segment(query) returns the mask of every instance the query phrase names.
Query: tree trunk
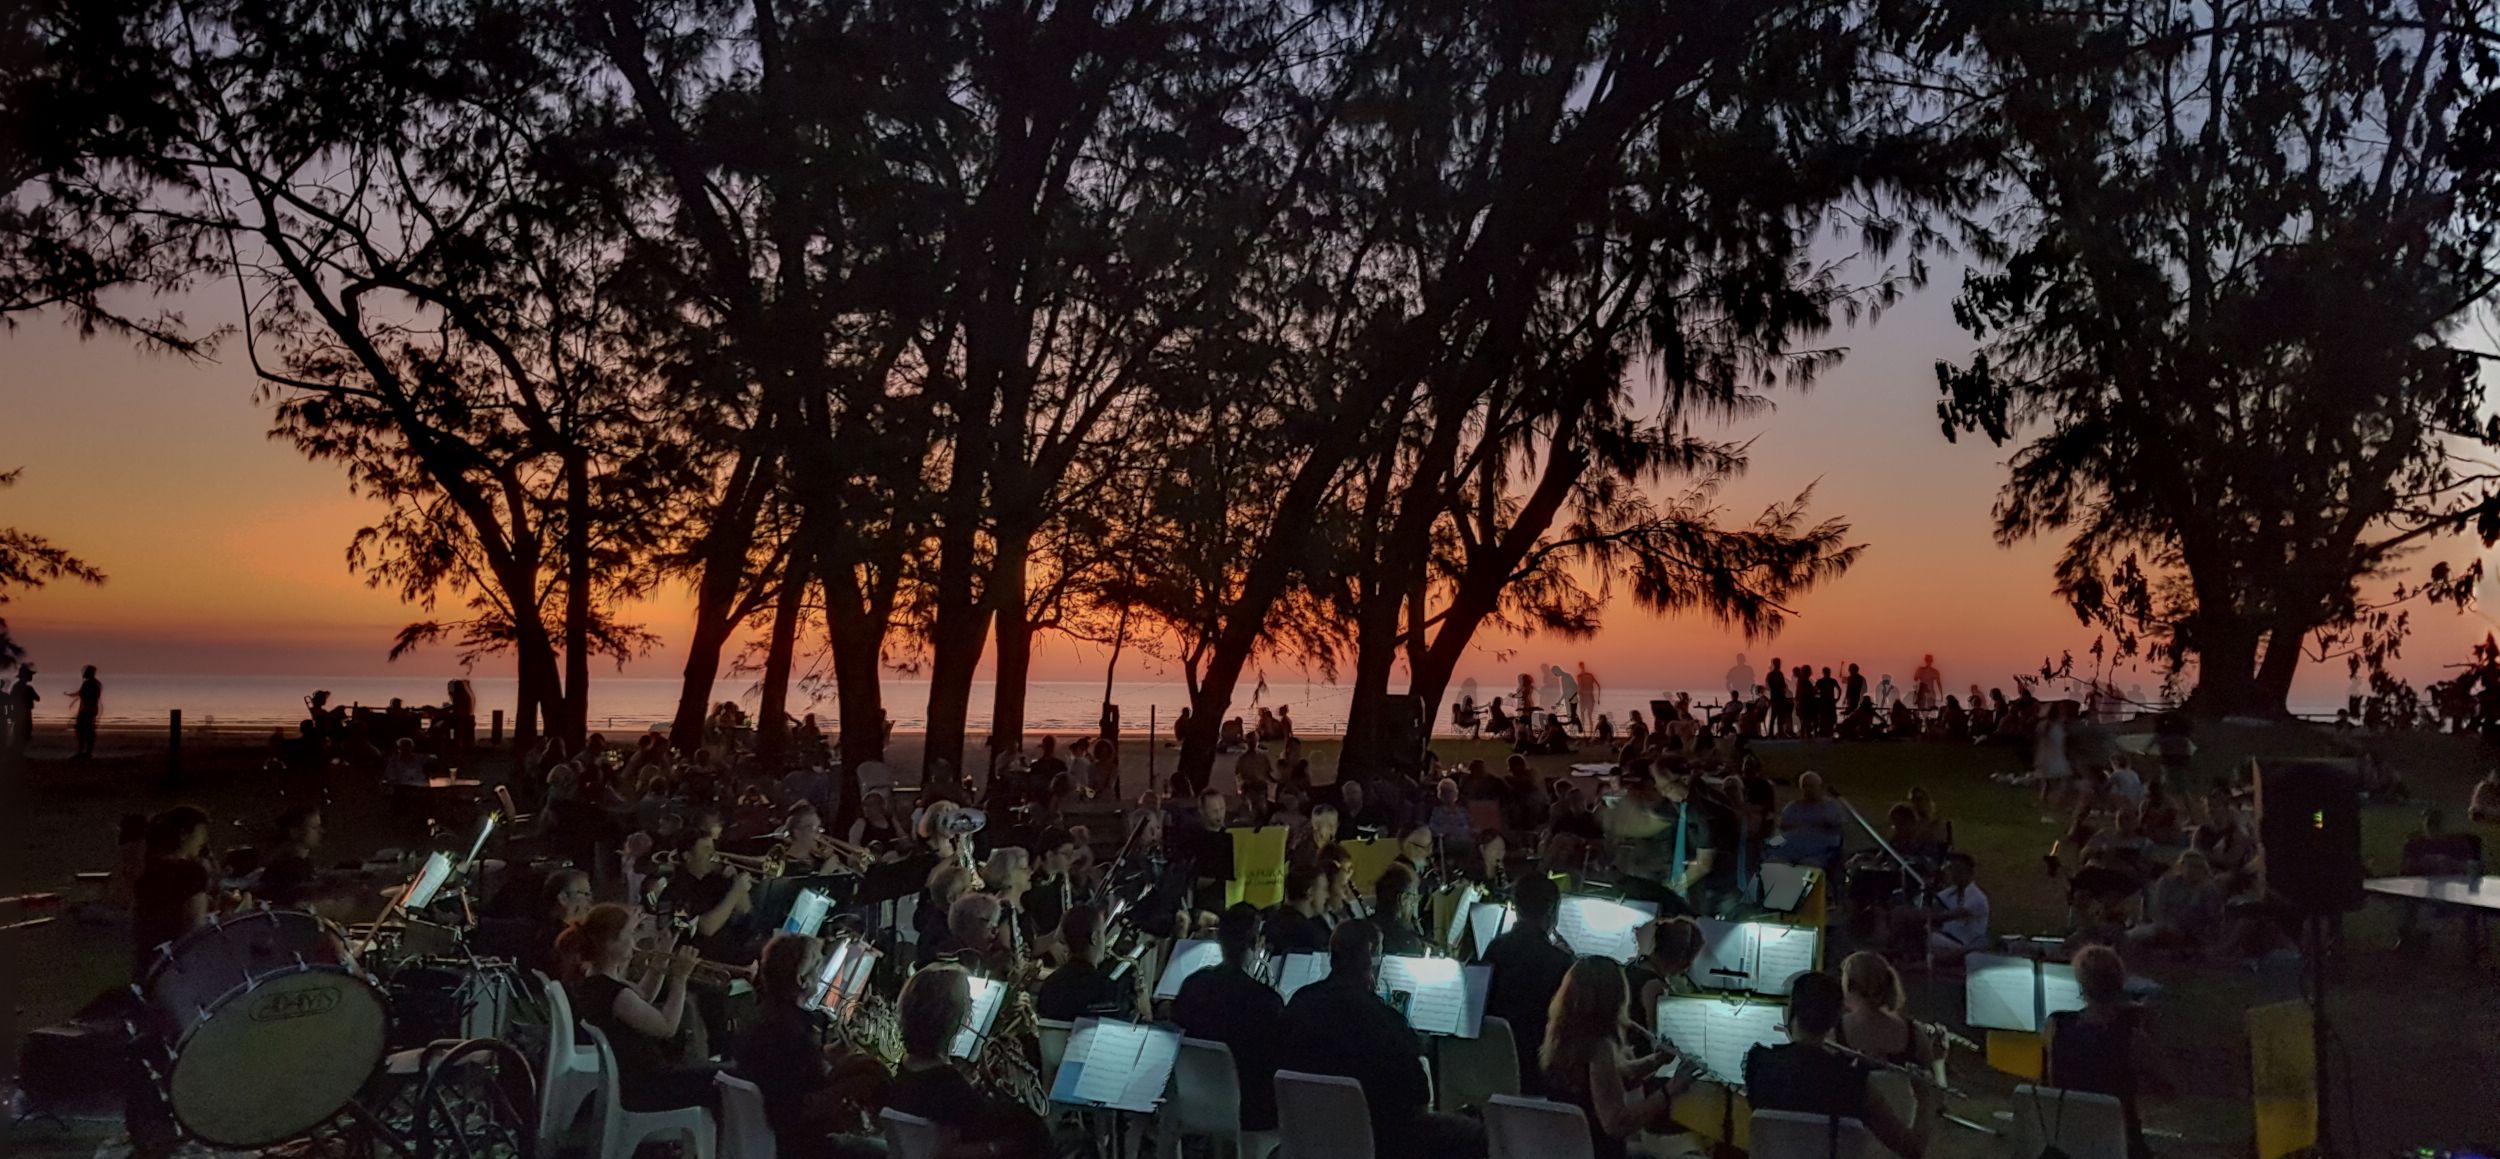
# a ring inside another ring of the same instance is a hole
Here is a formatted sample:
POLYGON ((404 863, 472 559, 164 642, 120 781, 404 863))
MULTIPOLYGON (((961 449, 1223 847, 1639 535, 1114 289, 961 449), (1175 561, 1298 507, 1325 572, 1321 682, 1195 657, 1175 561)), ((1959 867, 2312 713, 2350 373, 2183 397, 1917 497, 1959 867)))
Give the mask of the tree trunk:
MULTIPOLYGON (((712 693, 721 669, 722 654, 736 631, 741 593, 765 495, 773 489, 774 476, 764 465, 765 450, 753 449, 743 452, 706 536, 702 573, 697 582, 693 627, 677 707, 670 731, 671 746, 685 753, 699 747, 712 693)), ((750 431, 749 441, 760 441, 764 435, 750 431)))
POLYGON ((989 586, 996 606, 994 630, 998 646, 991 730, 995 735, 1017 741, 1023 738, 1034 629, 1026 614, 1025 593, 1029 549, 1025 538, 1001 536, 989 586))
POLYGON ((2293 681, 2304 658, 2303 645, 2307 636, 2306 628, 2279 623, 2271 630, 2263 657, 2258 666, 2254 682, 2255 690, 2265 708, 2261 715, 2279 716, 2288 714, 2288 701, 2293 681))
POLYGON ((1386 700, 1398 653, 1398 612, 1400 601, 1377 589, 1368 595, 1358 617, 1356 661, 1343 746, 1339 761, 1339 776, 1366 780, 1386 770, 1393 755, 1388 744, 1386 700))
POLYGON ((804 552, 793 552, 790 557, 772 621, 758 715, 758 753, 768 768, 785 752, 789 735, 787 704, 799 625, 810 575, 804 552))
POLYGON ((568 752, 580 752, 587 734, 593 565, 590 556, 591 497, 587 451, 577 449, 568 455, 565 467, 567 519, 564 537, 567 595, 565 617, 564 668, 565 691, 561 725, 556 728, 568 752))
POLYGON ((2238 616, 2226 612, 2217 614, 2200 611, 2193 641, 2197 664, 2197 685, 2188 702, 2195 714, 2209 719, 2229 715, 2280 714, 2279 700, 2270 711, 2265 705, 2265 696, 2255 677, 2260 634, 2255 625, 2238 616))
POLYGON ((833 832, 845 832, 859 813, 859 767, 867 762, 882 760, 884 754, 881 667, 885 619, 866 606, 854 574, 847 566, 828 567, 821 573, 827 597, 828 636, 833 656, 841 755, 843 768, 833 832))
POLYGON ((670 731, 671 747, 688 754, 700 746, 711 697, 722 665, 722 654, 735 628, 725 610, 716 611, 706 606, 707 596, 698 594, 694 628, 681 681, 680 697, 670 731))
POLYGON ((975 600, 971 606, 942 607, 931 632, 932 652, 927 711, 926 759, 933 761, 943 759, 958 770, 969 770, 966 762, 971 686, 989 629, 985 610, 975 600))

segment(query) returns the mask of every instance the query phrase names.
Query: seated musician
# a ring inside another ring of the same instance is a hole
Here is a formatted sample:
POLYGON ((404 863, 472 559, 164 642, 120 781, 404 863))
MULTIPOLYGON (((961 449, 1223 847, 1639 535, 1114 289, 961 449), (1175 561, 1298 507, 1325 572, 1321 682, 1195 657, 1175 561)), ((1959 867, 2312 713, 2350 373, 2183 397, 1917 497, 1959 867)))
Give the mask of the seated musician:
POLYGON ((1927 950, 1939 965, 1958 963, 1969 953, 1987 948, 1989 938, 1990 904, 1988 895, 1975 884, 1975 860, 1969 854, 1957 853, 1947 856, 1942 871, 1942 885, 1936 890, 1934 903, 1926 913, 1931 926, 1926 939, 1927 950))
POLYGON ((856 847, 835 840, 825 833, 821 815, 814 804, 802 799, 792 804, 786 813, 781 844, 786 847, 785 873, 793 875, 821 875, 853 871, 863 861, 856 847))
POLYGON ((278 840, 260 869, 252 892, 256 898, 276 908, 297 908, 305 903, 320 871, 312 859, 322 841, 323 825, 320 809, 310 805, 296 805, 281 814, 276 824, 278 840))
POLYGON ((1331 931, 1323 916, 1322 897, 1335 888, 1333 875, 1324 868, 1300 867, 1288 871, 1284 883, 1284 901, 1265 922, 1267 953, 1275 956, 1326 951, 1331 931))
POLYGON ((1249 973, 1262 921, 1256 908, 1245 903, 1232 906, 1222 915, 1217 932, 1223 962, 1196 972, 1184 981, 1171 1008, 1172 1019, 1188 1037, 1224 1043, 1232 1052, 1239 1082, 1241 1127, 1251 1131, 1273 1130, 1277 1123, 1273 1079, 1281 1046, 1284 1004, 1275 990, 1249 973))
POLYGON ((1311 805, 1305 822, 1288 833, 1287 863, 1289 867, 1307 867, 1317 864, 1323 851, 1336 843, 1339 829, 1339 814, 1335 806, 1323 802, 1311 805))
POLYGON ((751 960, 742 919, 753 911, 752 879, 744 870, 733 869, 718 856, 717 817, 709 826, 691 826, 683 841, 677 867, 659 897, 663 908, 693 917, 693 943, 705 959, 734 964, 751 960))
POLYGON ((894 818, 889 796, 882 792, 863 792, 860 802, 860 816, 853 821, 847 839, 855 845, 882 852, 899 845, 906 829, 894 818))
POLYGON ((1037 952, 1055 948, 1058 925, 1077 894, 1073 870, 1082 845, 1069 830, 1045 829, 1030 848, 1039 865, 1022 897, 1022 909, 1037 952))
POLYGON ((1141 970, 1120 970, 1108 957, 1109 934, 1106 912, 1092 904, 1070 907, 1062 921, 1061 935, 1069 960, 1048 976, 1035 991, 1035 1013, 1041 1019, 1072 1022, 1083 1017, 1110 1017, 1144 1022, 1150 1019, 1147 1002, 1150 993, 1141 970))
POLYGON ((1845 995, 1845 1010, 1834 1039, 1842 1045, 1892 1064, 1939 1069, 1939 1053, 1930 1037, 1901 1014, 1907 1003, 1901 979, 1889 961, 1879 953, 1858 951, 1845 958, 1839 971, 1845 995))
POLYGON ((1539 874, 1525 877, 1516 886, 1514 902, 1515 922, 1511 929, 1498 935, 1482 955, 1482 963, 1492 968, 1485 1013, 1509 1022, 1520 1057, 1524 1092, 1535 1095, 1540 1090, 1538 1051, 1544 1039, 1551 1004, 1575 956, 1554 939, 1560 891, 1551 878, 1539 874))
POLYGON ((638 919, 632 911, 616 904, 597 905, 559 939, 558 954, 579 964, 580 974, 569 983, 574 1014, 585 1025, 597 1027, 607 1036, 616 1059, 622 1104, 631 1111, 659 1111, 697 1106, 716 1107, 718 1100, 712 1068, 677 1065, 678 1041, 691 1016, 686 983, 699 962, 694 945, 675 945, 673 935, 662 933, 659 945, 667 956, 663 970, 649 970, 638 980, 627 977, 634 956, 638 919))
POLYGON ((1863 1063, 1827 1046, 1838 1029, 1846 1006, 1842 983, 1823 973, 1805 973, 1795 978, 1787 1016, 1788 1044, 1755 1046, 1746 1054, 1743 1079, 1748 1100, 1755 1110, 1773 1110, 1859 1119, 1876 1140, 1904 1159, 1917 1159, 1925 1153, 1932 1131, 1936 1099, 1932 1084, 1918 1084, 1914 1121, 1905 1124, 1869 1086, 1869 1070, 1863 1063))
POLYGON ((1458 1117, 1430 1113, 1431 1087, 1421 1059, 1422 1044, 1401 1013, 1378 997, 1378 972, 1381 953, 1377 926, 1357 921, 1336 932, 1331 945, 1331 974, 1298 990, 1285 1010, 1282 1067, 1309 1073, 1349 1077, 1361 1084, 1369 1109, 1375 1152, 1382 1159, 1444 1159, 1485 1154, 1482 1127, 1458 1117))
POLYGON ((1417 875, 1403 861, 1393 861, 1383 871, 1374 886, 1372 916, 1364 920, 1379 929, 1383 956, 1411 956, 1425 954, 1427 943, 1417 924, 1417 875))
POLYGON ((981 889, 998 904, 998 930, 996 937, 1003 948, 1021 956, 1035 945, 1037 937, 1026 913, 1026 900, 1033 884, 1030 854, 1022 847, 1002 845, 994 849, 981 871, 981 889))
POLYGON ((957 900, 948 913, 948 936, 937 948, 933 962, 956 966, 974 974, 996 979, 1011 978, 1015 965, 1001 936, 1003 912, 998 896, 986 893, 969 893, 957 900))
POLYGON ((1392 863, 1408 869, 1419 885, 1433 867, 1437 842, 1435 832, 1429 825, 1419 824, 1403 828, 1399 835, 1399 853, 1392 863))
POLYGON ((1045 1159, 1051 1152, 1048 1128, 1027 1110, 981 1093, 950 1058, 950 1047, 970 1016, 972 1004, 967 976, 960 970, 942 966, 923 970, 911 976, 899 996, 897 1013, 904 1056, 882 1095, 885 1108, 935 1123, 940 1139, 933 1159, 1045 1159))
POLYGON ((885 1065, 864 1054, 833 1050, 822 1046, 816 1011, 806 1004, 823 959, 822 942, 804 935, 776 934, 758 958, 756 982, 758 1001, 757 1017, 735 1045, 733 1074, 758 1088, 781 1155, 793 1159, 821 1159, 834 1153, 833 1132, 857 1119, 840 1113, 842 1108, 866 1105, 887 1080, 885 1065))
POLYGON ((916 966, 925 966, 934 961, 951 935, 951 917, 954 904, 973 890, 976 880, 970 871, 957 863, 949 862, 932 868, 915 908, 913 921, 918 938, 916 966))
POLYGON ((564 931, 587 916, 594 902, 593 884, 587 871, 562 867, 547 874, 535 895, 537 907, 525 921, 481 923, 480 937, 497 936, 496 943, 486 947, 488 953, 509 954, 524 971, 534 971, 554 980, 573 975, 557 954, 558 941, 564 931))
POLYGON ((134 885, 131 930, 135 981, 144 978, 159 947, 184 937, 204 922, 209 915, 214 882, 211 869, 203 857, 210 834, 209 816, 193 806, 176 806, 150 817, 147 827, 147 863, 134 885))
POLYGON ((1675 916, 1648 923, 1635 932, 1639 955, 1625 970, 1635 1019, 1646 1027, 1654 1020, 1658 1001, 1665 997, 1698 992, 1688 973, 1705 943, 1698 924, 1688 917, 1675 916))
POLYGON ((1669 1115, 1673 1098, 1693 1085, 1689 1070, 1661 1086, 1647 1085, 1657 1072, 1677 1057, 1672 1050, 1640 1056, 1632 1055, 1626 1043, 1626 1028, 1631 1026, 1629 989, 1623 967, 1608 959, 1593 956, 1571 966, 1554 1001, 1538 1057, 1546 1097, 1578 1107, 1586 1119, 1594 1157, 1598 1159, 1621 1159, 1628 1154, 1627 1142, 1639 1131, 1678 1131, 1669 1115))
POLYGON ((2047 1027, 2046 1082, 2054 1088, 2109 1095, 2121 1101, 2131 1159, 2149 1156, 2137 1103, 2143 1086, 2168 1086, 2145 1025, 2143 1007, 2125 997, 2126 966, 2117 952, 2103 945, 2078 951, 2072 962, 2085 1009, 2054 1013, 2047 1027))

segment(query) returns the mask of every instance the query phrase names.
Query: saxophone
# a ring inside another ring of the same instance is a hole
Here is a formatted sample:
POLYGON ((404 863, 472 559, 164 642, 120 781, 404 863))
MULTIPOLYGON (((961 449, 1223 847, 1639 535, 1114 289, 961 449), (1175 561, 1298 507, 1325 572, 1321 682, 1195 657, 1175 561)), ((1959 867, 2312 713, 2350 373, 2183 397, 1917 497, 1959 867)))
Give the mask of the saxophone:
POLYGON ((1008 992, 1004 1008, 999 1012, 988 1041, 968 1070, 967 1078, 976 1088, 992 1098, 1047 1116, 1047 1088, 1036 1064, 1039 1054, 1039 1025, 1033 995, 1046 970, 1041 962, 1019 958, 1016 970, 1006 981, 1008 992))

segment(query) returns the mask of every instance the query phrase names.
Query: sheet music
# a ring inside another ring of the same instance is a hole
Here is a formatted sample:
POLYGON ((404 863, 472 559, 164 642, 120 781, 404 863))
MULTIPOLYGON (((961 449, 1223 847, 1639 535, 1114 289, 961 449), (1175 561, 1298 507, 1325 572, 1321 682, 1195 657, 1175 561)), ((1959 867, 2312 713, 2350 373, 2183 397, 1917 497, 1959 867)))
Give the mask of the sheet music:
POLYGON ((1392 956, 1382 960, 1381 983, 1383 989, 1408 992, 1412 997, 1405 1012, 1409 1026, 1419 1033, 1474 1038, 1480 1031, 1484 990, 1489 987, 1490 969, 1476 966, 1483 978, 1474 980, 1456 959, 1392 956), (1470 993, 1470 981, 1476 982, 1475 994, 1470 993), (1471 1004, 1475 1018, 1469 1018, 1471 1004))
POLYGON ((1745 1082, 1744 1059, 1755 1045, 1776 1045, 1788 1041, 1784 1026, 1786 1006, 1772 1003, 1722 1004, 1714 1016, 1704 1057, 1705 1065, 1731 1083, 1745 1082))
POLYGON ((417 877, 412 881, 405 899, 404 908, 410 910, 421 909, 430 904, 451 875, 452 866, 446 855, 440 852, 429 853, 417 877))
POLYGON ((956 1036, 951 1053, 956 1057, 968 1060, 977 1059, 997 1016, 1006 991, 1002 984, 976 975, 968 976, 972 1007, 966 1026, 956 1036))
POLYGON ((832 904, 830 895, 823 890, 802 890, 792 905, 790 912, 783 925, 783 932, 807 936, 815 936, 829 916, 832 904))
POLYGON ((1456 899, 1450 910, 1451 916, 1440 940, 1443 946, 1451 947, 1455 952, 1468 928, 1475 907, 1482 894, 1478 886, 1471 882, 1458 887, 1456 899))
POLYGON ((1787 926, 1774 923, 1751 923, 1750 927, 1755 945, 1752 990, 1760 994, 1785 996, 1791 992, 1793 980, 1799 974, 1814 971, 1819 934, 1812 928, 1787 926))
POLYGON ((2074 969, 2071 965, 2058 963, 2041 963, 2039 970, 2042 1020, 2053 1013, 2081 1011, 2085 1005, 2074 969))
POLYGON ((819 977, 819 1006, 838 1017, 847 1017, 863 993, 880 951, 864 943, 852 941, 839 945, 828 957, 819 977))
POLYGON ((1213 939, 1185 939, 1173 943, 1168 958, 1154 992, 1154 997, 1160 1001, 1175 998, 1186 979, 1197 971, 1222 963, 1221 945, 1213 939))
POLYGON ((1078 1073, 1073 1092, 1075 1101, 1100 1106, 1112 1105, 1122 1100, 1143 1051, 1147 1028, 1133 1024, 1111 1021, 1089 1020, 1072 1033, 1068 1060, 1078 1063, 1078 1073), (1080 1035, 1087 1040, 1081 1057, 1076 1057, 1075 1040, 1080 1035))
POLYGON ((1151 1113, 1161 1101, 1170 1084, 1182 1037, 1175 1027, 1141 1026, 1145 1038, 1118 1100, 1111 1103, 1114 1108, 1137 1113, 1151 1113))
POLYGON ((1771 862, 1761 865, 1762 906, 1777 912, 1793 912, 1812 888, 1819 875, 1818 871, 1811 868, 1784 863, 1771 862))
POLYGON ((1715 1078, 1732 1085, 1744 1082, 1744 1058, 1757 1043, 1775 1045, 1787 1041, 1784 1025, 1786 1005, 1711 997, 1687 997, 1661 998, 1656 1015, 1661 1037, 1715 1078))
POLYGON ((1966 956, 1966 1023, 1976 1028, 2037 1033, 2040 1028, 2038 977, 2033 959, 1974 953, 1966 956))
MULTIPOLYGON (((1701 1059, 1707 1039, 1708 1000, 1663 997, 1658 1001, 1655 1020, 1661 1038, 1675 1047, 1679 1054, 1701 1059)), ((1729 1081, 1737 1081, 1742 1076, 1729 1076, 1729 1081)))
POLYGON ((1694 919, 1702 938, 1702 944, 1686 974, 1695 985, 1711 990, 1736 991, 1749 989, 1756 971, 1755 938, 1749 924, 1704 918, 1694 919))
POLYGON ((1469 908, 1469 921, 1474 936, 1476 953, 1480 957, 1487 952, 1495 938, 1511 929, 1516 921, 1516 912, 1510 905, 1498 903, 1477 903, 1469 908))
POLYGON ((1570 896, 1562 899, 1559 914, 1558 932, 1575 954, 1601 956, 1628 963, 1638 957, 1637 928, 1657 918, 1657 904, 1583 896, 1570 896))
POLYGON ((1332 962, 1328 955, 1317 953, 1297 953, 1286 955, 1277 979, 1276 988, 1281 996, 1289 1001, 1300 988, 1328 976, 1332 962))

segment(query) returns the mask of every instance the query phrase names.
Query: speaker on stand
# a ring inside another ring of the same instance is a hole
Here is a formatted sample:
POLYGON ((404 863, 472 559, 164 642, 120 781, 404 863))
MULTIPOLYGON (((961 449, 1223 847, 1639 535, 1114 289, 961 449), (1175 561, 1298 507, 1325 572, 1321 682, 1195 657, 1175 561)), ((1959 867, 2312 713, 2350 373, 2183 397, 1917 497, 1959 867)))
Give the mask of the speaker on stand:
POLYGON ((1381 725, 1386 763, 1394 770, 1420 775, 1423 770, 1429 743, 1429 723, 1425 715, 1424 698, 1411 694, 1390 694, 1383 697, 1381 725))
POLYGON ((2330 1033, 2327 1005, 2329 979, 2328 958, 2341 939, 2341 915, 2359 909, 2364 900, 2360 815, 2361 792, 2358 771, 2350 761, 2303 760, 2260 764, 2256 781, 2256 811, 2267 893, 2291 907, 2301 917, 2307 997, 2311 1005, 2318 1144, 2322 1155, 2331 1153, 2328 1048, 2330 1033))

